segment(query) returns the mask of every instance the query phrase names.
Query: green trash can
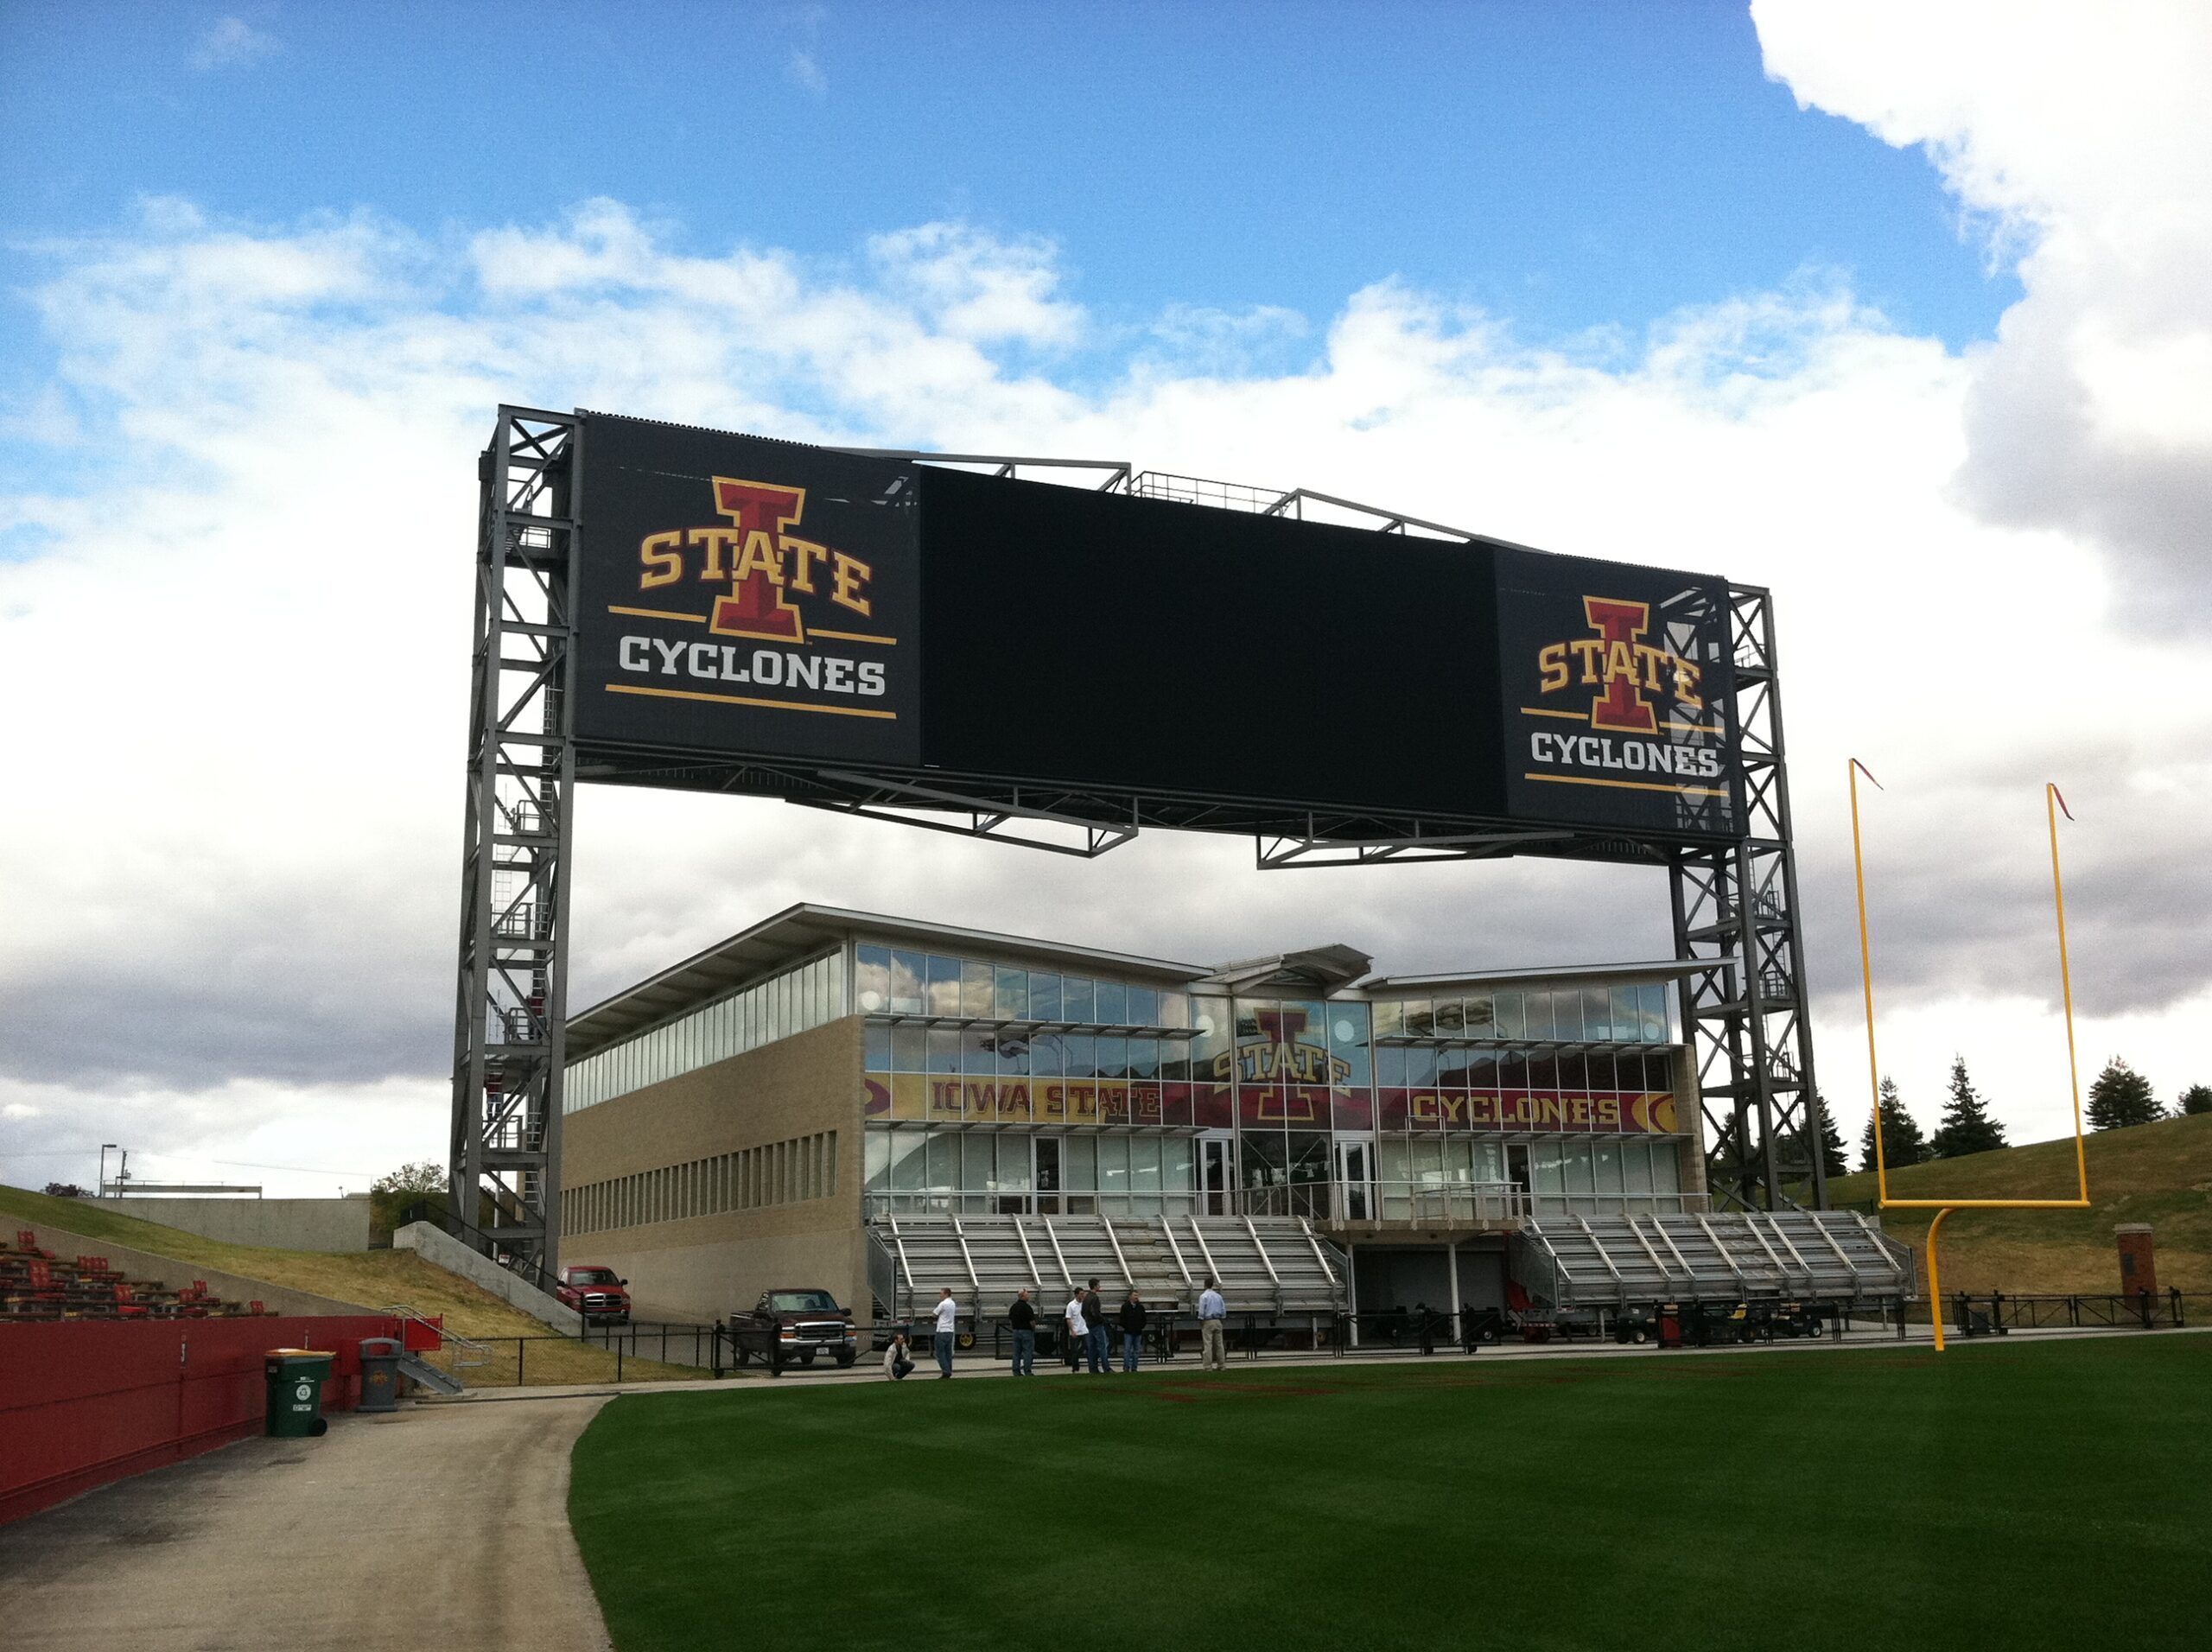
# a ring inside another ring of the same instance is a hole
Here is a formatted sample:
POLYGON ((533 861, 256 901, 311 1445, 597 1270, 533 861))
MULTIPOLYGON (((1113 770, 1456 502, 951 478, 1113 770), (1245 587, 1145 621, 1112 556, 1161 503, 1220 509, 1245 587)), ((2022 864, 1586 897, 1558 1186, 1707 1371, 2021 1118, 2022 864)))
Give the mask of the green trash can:
POLYGON ((335 1357, 332 1353, 298 1349, 269 1350, 264 1357, 267 1399, 266 1434, 270 1437, 297 1438, 319 1437, 327 1432, 327 1425, 320 1410, 321 1388, 329 1375, 335 1357))

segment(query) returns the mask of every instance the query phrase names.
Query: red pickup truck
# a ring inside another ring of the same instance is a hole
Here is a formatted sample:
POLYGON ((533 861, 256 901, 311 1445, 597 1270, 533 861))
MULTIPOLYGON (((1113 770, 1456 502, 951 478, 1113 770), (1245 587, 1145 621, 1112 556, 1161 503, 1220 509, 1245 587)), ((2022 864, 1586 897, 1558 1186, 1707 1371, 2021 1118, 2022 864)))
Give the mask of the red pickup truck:
POLYGON ((627 1325, 631 1318, 631 1304, 625 1280, 610 1268, 594 1264, 571 1264, 562 1268, 554 1292, 558 1301, 577 1312, 587 1325, 596 1324, 627 1325))

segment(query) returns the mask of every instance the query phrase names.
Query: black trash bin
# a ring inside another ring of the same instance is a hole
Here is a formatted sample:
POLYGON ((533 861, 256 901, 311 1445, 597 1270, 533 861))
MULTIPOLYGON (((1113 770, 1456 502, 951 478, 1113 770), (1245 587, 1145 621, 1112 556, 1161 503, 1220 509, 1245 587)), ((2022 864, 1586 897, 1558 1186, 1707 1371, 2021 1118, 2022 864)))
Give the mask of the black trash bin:
POLYGON ((364 1338, 359 1346, 362 1370, 362 1395, 356 1410, 365 1414, 389 1413, 397 1410, 400 1390, 399 1363, 405 1349, 400 1339, 385 1337, 364 1338))

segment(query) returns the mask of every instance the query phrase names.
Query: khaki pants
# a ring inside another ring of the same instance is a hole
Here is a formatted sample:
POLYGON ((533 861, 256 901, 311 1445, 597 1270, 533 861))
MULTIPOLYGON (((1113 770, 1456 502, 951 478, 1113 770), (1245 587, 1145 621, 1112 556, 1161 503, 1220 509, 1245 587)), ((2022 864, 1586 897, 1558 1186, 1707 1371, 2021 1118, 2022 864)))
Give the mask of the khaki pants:
POLYGON ((1217 1318, 1201 1320, 1202 1344, 1202 1369, 1226 1369, 1224 1337, 1224 1322, 1217 1318))

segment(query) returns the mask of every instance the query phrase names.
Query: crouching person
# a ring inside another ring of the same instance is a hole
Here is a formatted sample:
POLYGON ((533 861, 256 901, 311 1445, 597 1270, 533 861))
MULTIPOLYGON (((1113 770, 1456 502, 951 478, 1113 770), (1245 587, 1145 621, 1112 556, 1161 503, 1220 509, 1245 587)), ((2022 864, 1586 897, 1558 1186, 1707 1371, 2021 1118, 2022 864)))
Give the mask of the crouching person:
POLYGON ((886 1377, 893 1380, 904 1380, 916 1367, 911 1357, 908 1333, 903 1326, 896 1331, 885 1353, 884 1368, 886 1377))

